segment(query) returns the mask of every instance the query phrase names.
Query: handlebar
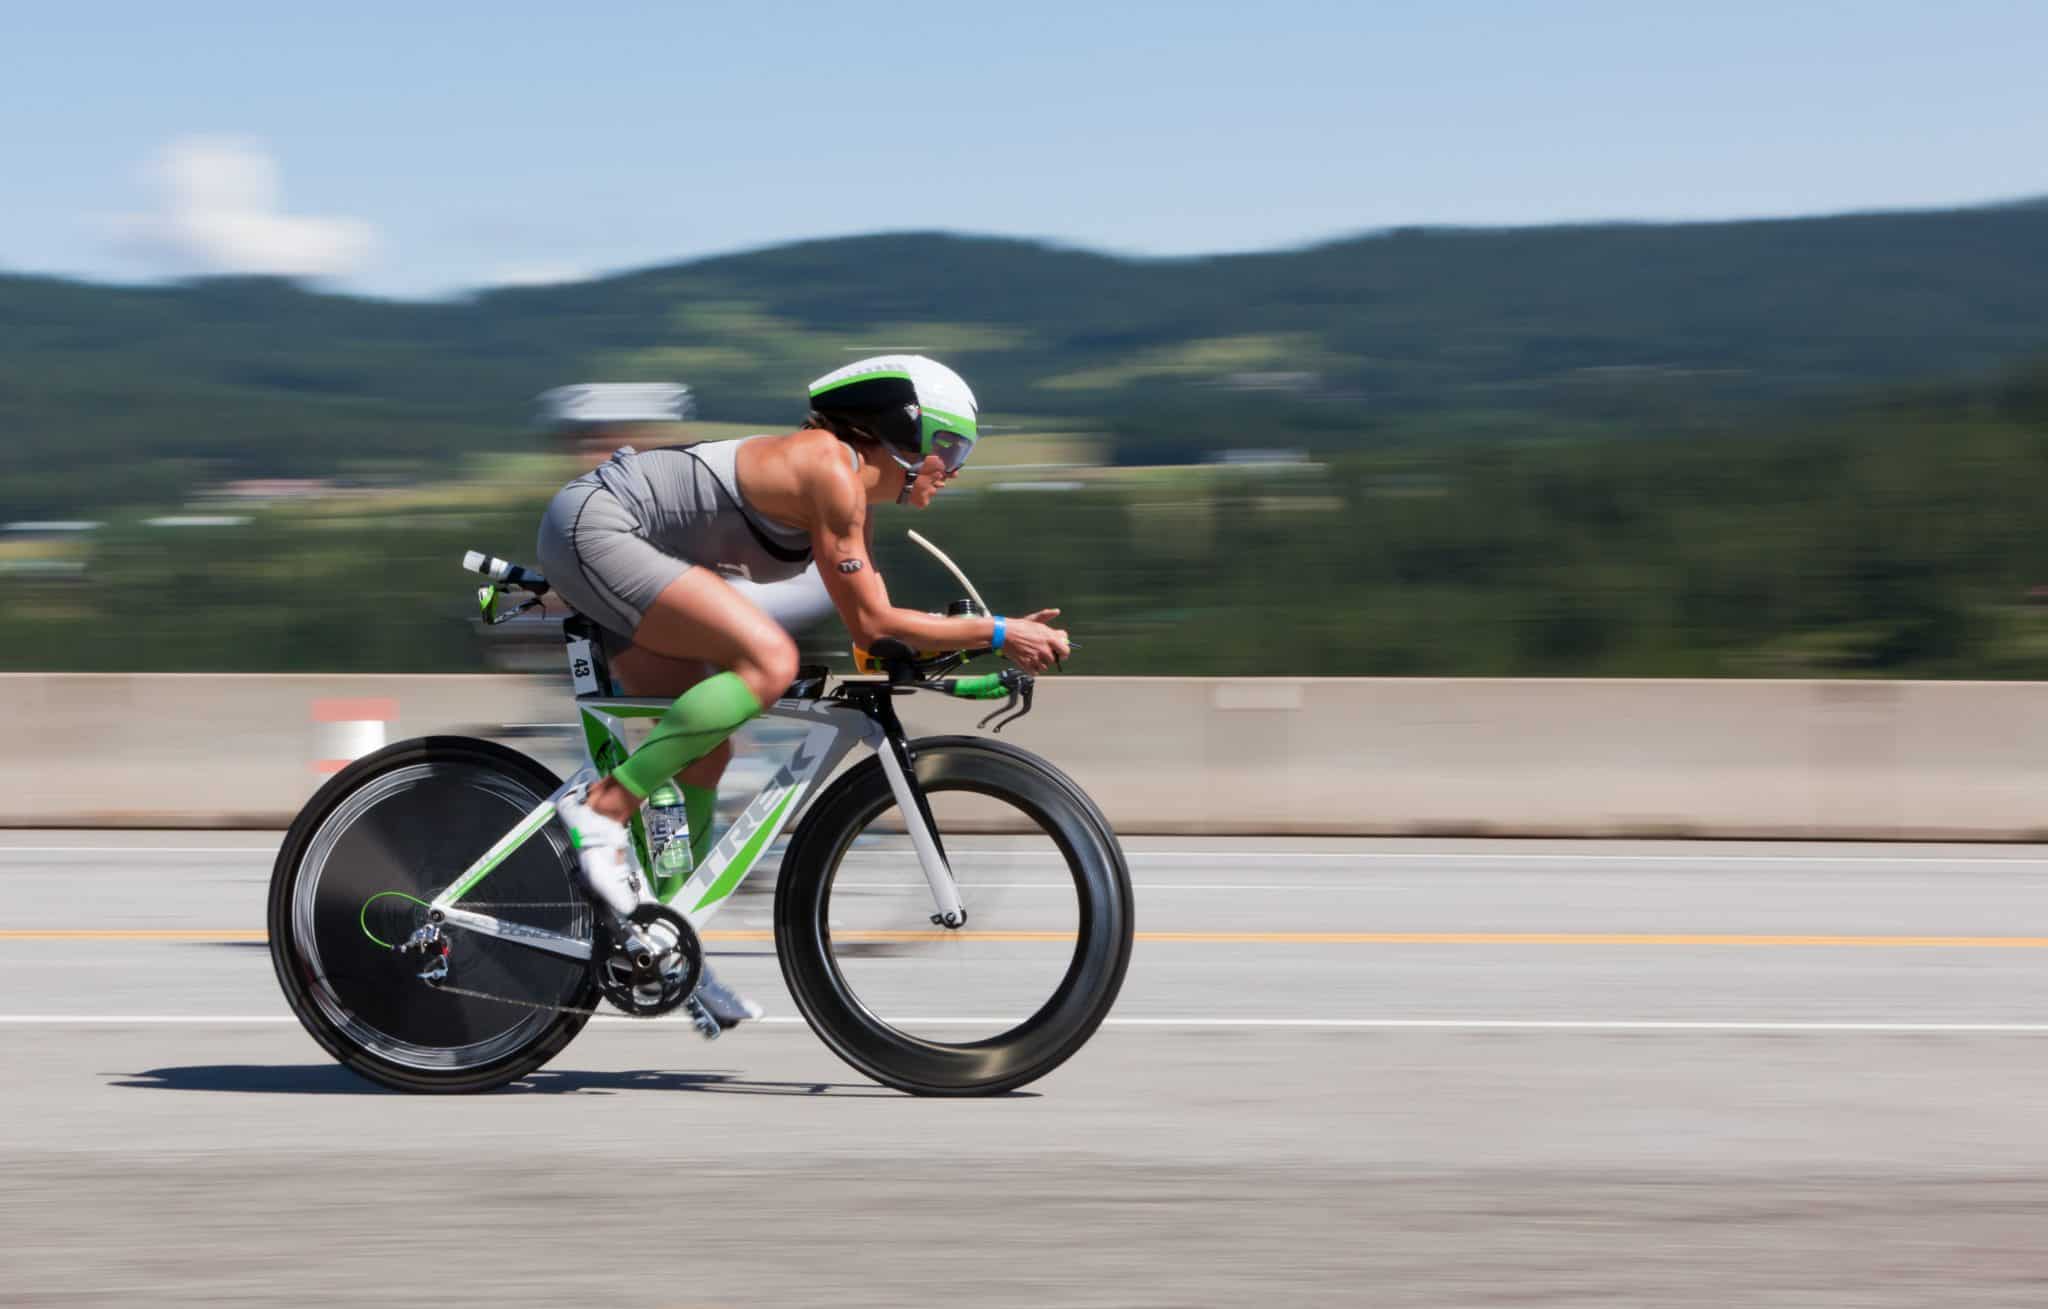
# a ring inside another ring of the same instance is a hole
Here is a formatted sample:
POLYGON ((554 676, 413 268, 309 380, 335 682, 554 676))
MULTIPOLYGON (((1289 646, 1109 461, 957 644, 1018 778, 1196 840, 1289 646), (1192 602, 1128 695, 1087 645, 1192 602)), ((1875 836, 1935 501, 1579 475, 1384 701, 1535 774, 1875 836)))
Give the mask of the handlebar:
POLYGON ((977 699, 994 699, 1006 696, 1012 688, 1005 682, 1005 673, 998 673, 948 679, 948 693, 958 698, 977 699))
POLYGON ((886 671, 890 691, 935 691, 958 698, 976 700, 1001 700, 1006 702, 981 720, 978 727, 992 727, 995 732, 1032 711, 1036 677, 1012 666, 996 673, 964 677, 944 676, 971 657, 994 653, 991 648, 943 653, 922 658, 898 640, 886 639, 875 643, 868 653, 886 671))
POLYGON ((491 584, 477 588, 476 596, 481 619, 487 626, 502 623, 540 606, 550 587, 545 576, 517 564, 476 551, 467 551, 462 562, 463 569, 489 578, 491 584), (507 613, 498 613, 498 595, 515 589, 525 591, 529 597, 507 613))
POLYGON ((538 595, 546 593, 550 587, 545 577, 516 563, 486 555, 479 551, 470 551, 465 553, 462 563, 464 569, 486 577, 503 586, 517 586, 538 595))

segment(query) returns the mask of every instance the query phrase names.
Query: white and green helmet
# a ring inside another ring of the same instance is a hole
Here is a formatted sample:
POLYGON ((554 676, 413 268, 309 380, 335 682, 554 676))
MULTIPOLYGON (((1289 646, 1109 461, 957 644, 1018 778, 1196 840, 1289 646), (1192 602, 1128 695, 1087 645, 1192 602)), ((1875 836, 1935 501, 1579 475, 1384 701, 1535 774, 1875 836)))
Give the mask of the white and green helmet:
POLYGON ((876 437, 907 472, 916 469, 928 455, 940 456, 949 474, 963 463, 978 438, 976 422, 977 406, 972 391, 957 373, 929 358, 915 355, 883 355, 860 360, 818 378, 809 387, 811 409, 876 437))

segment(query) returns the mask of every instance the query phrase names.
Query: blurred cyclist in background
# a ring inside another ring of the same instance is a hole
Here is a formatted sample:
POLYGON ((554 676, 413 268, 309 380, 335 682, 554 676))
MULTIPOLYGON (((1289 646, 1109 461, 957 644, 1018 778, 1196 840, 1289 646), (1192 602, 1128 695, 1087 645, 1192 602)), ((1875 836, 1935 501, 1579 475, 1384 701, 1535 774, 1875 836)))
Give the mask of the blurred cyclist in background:
MULTIPOLYGON (((960 468, 977 440, 975 396, 957 373, 923 356, 888 354, 850 364, 812 382, 808 417, 800 431, 640 452, 625 447, 556 494, 544 516, 538 539, 538 562, 558 595, 602 628, 613 677, 627 695, 677 697, 640 747, 608 777, 565 796, 558 808, 576 846, 586 888, 595 901, 623 918, 643 896, 626 824, 648 795, 675 779, 686 807, 692 850, 699 860, 710 849, 717 783, 731 756, 728 736, 786 690, 799 671, 793 632, 835 610, 859 647, 890 637, 922 650, 994 646, 1028 672, 1040 672, 1068 654, 1068 633, 1049 626, 1057 608, 1019 617, 943 617, 893 605, 872 559, 870 506, 891 502, 926 508, 960 468)), ((762 1015, 760 1008, 714 978, 707 967, 699 995, 722 1028, 762 1015)))

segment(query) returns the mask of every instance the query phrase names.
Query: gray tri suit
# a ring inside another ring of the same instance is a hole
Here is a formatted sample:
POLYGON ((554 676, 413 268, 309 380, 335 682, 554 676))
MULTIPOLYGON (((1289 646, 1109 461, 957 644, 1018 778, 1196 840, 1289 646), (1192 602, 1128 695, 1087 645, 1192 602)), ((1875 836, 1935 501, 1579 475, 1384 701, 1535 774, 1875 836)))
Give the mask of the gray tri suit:
MULTIPOLYGON (((693 565, 708 567, 792 633, 827 616, 833 608, 812 556, 808 532, 760 514, 742 497, 736 471, 737 451, 750 437, 644 452, 622 447, 603 465, 571 482, 552 499, 543 517, 537 543, 538 565, 567 604, 605 628, 608 646, 623 649, 662 590, 693 565)), ((859 456, 849 448, 857 471, 859 456)))

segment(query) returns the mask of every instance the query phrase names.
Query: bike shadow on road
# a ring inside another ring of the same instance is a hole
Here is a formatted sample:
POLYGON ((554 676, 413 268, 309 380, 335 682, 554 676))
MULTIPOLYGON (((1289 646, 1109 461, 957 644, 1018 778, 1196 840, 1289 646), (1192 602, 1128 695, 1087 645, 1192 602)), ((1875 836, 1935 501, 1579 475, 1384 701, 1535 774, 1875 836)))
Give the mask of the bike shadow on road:
MULTIPOLYGON (((684 1092, 799 1097, 907 1099, 903 1094, 872 1083, 755 1080, 725 1071, 612 1070, 541 1070, 487 1095, 615 1094, 622 1092, 684 1092)), ((113 1087, 230 1093, 376 1096, 401 1094, 368 1081, 334 1064, 268 1065, 227 1064, 166 1067, 134 1073, 109 1075, 113 1087)), ((1011 1092, 1011 1097, 1032 1098, 1035 1092, 1011 1092)))

